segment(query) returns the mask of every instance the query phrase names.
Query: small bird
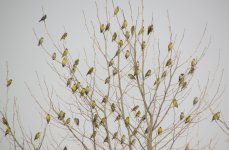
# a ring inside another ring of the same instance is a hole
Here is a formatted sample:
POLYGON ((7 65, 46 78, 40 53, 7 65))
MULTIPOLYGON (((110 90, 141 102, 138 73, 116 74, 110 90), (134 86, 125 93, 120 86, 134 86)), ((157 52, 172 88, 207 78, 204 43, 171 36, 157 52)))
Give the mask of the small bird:
POLYGON ((115 76, 118 72, 118 70, 115 66, 112 72, 113 76, 115 76))
POLYGON ((153 33, 153 24, 149 25, 148 28, 147 35, 149 35, 152 31, 153 33))
POLYGON ((66 47, 62 55, 62 57, 68 56, 66 55, 70 52, 69 51, 66 47))
POLYGON ((138 111, 135 115, 136 119, 138 117, 140 117, 141 113, 141 111, 138 111))
POLYGON ((106 136, 104 140, 104 143, 108 142, 108 136, 106 136))
POLYGON ((114 61, 115 60, 111 59, 108 64, 108 67, 113 66, 114 62, 114 61))
POLYGON ((38 42, 38 46, 41 46, 42 45, 44 41, 44 37, 40 37, 40 38, 38 42))
POLYGON ((93 73, 94 69, 94 67, 91 67, 88 71, 86 75, 91 75, 93 73))
POLYGON ((67 146, 65 146, 63 150, 67 150, 67 146))
POLYGON ((96 123, 98 118, 98 114, 95 114, 93 118, 93 123, 96 123))
POLYGON ((195 58, 193 58, 191 62, 191 67, 195 67, 197 63, 195 58))
POLYGON ((117 33, 115 31, 112 36, 112 42, 116 40, 117 36, 117 33))
POLYGON ((164 70, 161 76, 162 79, 166 77, 167 73, 166 69, 165 72, 164 70))
POLYGON ((219 120, 220 116, 220 112, 216 112, 218 113, 213 114, 212 121, 217 120, 219 120))
POLYGON ((140 74, 140 70, 138 66, 135 66, 134 72, 134 76, 138 76, 140 74))
POLYGON ((106 104, 108 100, 108 96, 104 96, 102 102, 103 103, 105 103, 106 104))
POLYGON ((166 67, 168 67, 172 65, 172 59, 170 59, 172 58, 168 59, 166 63, 166 67))
POLYGON ((120 40, 118 44, 120 48, 123 46, 123 40, 120 40))
POLYGON ((4 117, 2 119, 3 124, 7 126, 9 126, 7 119, 4 117))
POLYGON ((110 76, 108 76, 105 80, 106 81, 103 83, 108 84, 110 83, 110 76))
POLYGON ((173 48, 173 43, 171 41, 168 45, 168 51, 171 51, 173 48))
POLYGON ((148 134, 148 127, 147 127, 144 132, 144 134, 148 134))
POLYGON ((190 114, 187 118, 186 116, 185 122, 186 124, 191 122, 191 117, 190 114))
POLYGON ((128 76, 131 80, 135 80, 136 79, 134 75, 130 74, 128 74, 128 76))
POLYGON ((116 121, 120 120, 121 119, 121 115, 119 113, 115 120, 116 121))
POLYGON ((77 89, 77 85, 78 84, 74 83, 71 88, 72 89, 72 93, 75 93, 77 89))
POLYGON ((70 86, 71 86, 72 80, 73 78, 71 76, 69 79, 68 77, 67 83, 67 87, 70 86))
POLYGON ((160 135, 163 131, 162 127, 159 127, 158 130, 158 135, 160 135))
POLYGON ((154 85, 157 85, 157 87, 160 83, 160 78, 158 77, 154 83, 154 85))
POLYGON ((79 119, 78 118, 74 118, 74 121, 77 126, 79 126, 79 119))
POLYGON ((126 50, 125 57, 127 60, 130 55, 130 51, 128 50, 126 50))
POLYGON ((180 116, 180 120, 183 120, 184 116, 184 112, 181 112, 180 116))
POLYGON ((116 107, 114 103, 113 104, 112 102, 111 107, 112 112, 114 112, 116 108, 116 107))
POLYGON ((133 110, 131 111, 136 111, 139 107, 139 105, 137 105, 131 109, 133 110))
POLYGON ((76 59, 74 62, 73 66, 76 67, 77 67, 79 63, 79 59, 76 59))
POLYGON ((127 117, 126 117, 124 121, 126 126, 128 126, 130 122, 129 116, 127 117))
POLYGON ((67 63, 67 58, 65 56, 62 60, 62 67, 65 67, 67 63))
POLYGON ((7 82, 6 86, 9 87, 12 83, 12 81, 14 80, 11 79, 7 80, 7 82))
POLYGON ((55 51, 52 55, 52 60, 56 60, 56 54, 55 51))
POLYGON ((142 50, 144 50, 146 46, 146 42, 144 40, 141 45, 142 50))
POLYGON ((90 105, 93 110, 96 106, 96 101, 94 100, 92 100, 90 104, 90 105))
POLYGON ((172 100, 173 106, 174 107, 178 108, 178 104, 176 99, 175 98, 172 100))
POLYGON ((133 35, 134 34, 136 29, 134 25, 131 27, 131 34, 133 35))
POLYGON ((114 10, 114 16, 116 16, 118 14, 119 10, 119 6, 117 6, 114 10))
POLYGON ((112 139, 117 139, 118 135, 118 132, 115 132, 113 135, 112 139))
POLYGON ((121 49, 118 49, 116 52, 114 57, 116 57, 120 55, 121 51, 121 49))
POLYGON ((47 14, 43 15, 41 19, 40 18, 39 22, 44 21, 47 19, 47 15, 45 15, 47 14))
POLYGON ((64 32, 60 39, 61 40, 65 40, 66 39, 68 34, 67 33, 66 31, 65 34, 64 32))
POLYGON ((135 144, 136 140, 137 139, 132 139, 134 140, 131 140, 130 144, 133 145, 135 144))
POLYGON ((103 117, 100 122, 100 125, 105 123, 107 119, 107 117, 103 117))
POLYGON ((49 123, 51 119, 51 115, 49 114, 47 114, 46 117, 47 124, 49 124, 49 123))
POLYGON ((105 29, 105 25, 103 24, 101 24, 100 27, 100 33, 103 33, 105 29))
POLYGON ((39 139, 40 137, 40 132, 37 132, 35 136, 34 141, 39 139))
POLYGON ((69 125, 71 120, 70 118, 67 118, 65 122, 66 125, 69 125))
POLYGON ((145 76, 146 79, 148 77, 151 76, 152 72, 150 68, 146 73, 145 76))
POLYGON ((8 126, 5 132, 5 136, 10 134, 11 132, 11 128, 9 127, 8 126))
POLYGON ((183 85, 185 80, 185 76, 184 73, 181 73, 179 76, 179 86, 182 86, 183 85))
POLYGON ((129 31, 126 31, 125 35, 126 39, 129 39, 130 35, 129 31))
POLYGON ((88 86, 86 86, 85 90, 85 94, 88 95, 89 93, 90 87, 88 86))
POLYGON ((60 111, 58 115, 58 119, 61 120, 63 120, 65 116, 65 112, 61 111, 60 111))
POLYGON ((122 135, 121 140, 121 144, 124 144, 125 140, 125 135, 122 135))
POLYGON ((193 106, 197 104, 198 102, 198 97, 195 97, 193 101, 193 106))
POLYGON ((145 29, 144 30, 144 26, 142 26, 138 33, 138 35, 143 34, 145 29))
POLYGON ((109 31, 110 29, 110 23, 107 23, 106 28, 105 26, 105 31, 109 31))
POLYGON ((126 29, 128 25, 128 23, 126 19, 125 18, 121 27, 121 29, 125 29, 124 28, 126 29))

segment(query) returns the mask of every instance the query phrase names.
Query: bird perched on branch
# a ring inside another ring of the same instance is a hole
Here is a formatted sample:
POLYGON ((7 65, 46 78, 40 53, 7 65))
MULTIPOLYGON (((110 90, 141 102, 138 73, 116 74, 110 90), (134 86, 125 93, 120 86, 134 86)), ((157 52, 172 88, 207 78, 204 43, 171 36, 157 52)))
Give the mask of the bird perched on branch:
POLYGON ((153 26, 152 23, 149 27, 148 25, 148 30, 147 32, 148 36, 152 31, 153 33, 153 26))
POLYGON ((44 21, 47 19, 47 15, 45 13, 40 20, 39 21, 39 22, 44 21))
POLYGON ((67 33, 66 31, 65 34, 64 32, 60 39, 61 40, 65 40, 66 39, 68 34, 67 33))
POLYGON ((212 121, 217 120, 219 120, 220 116, 220 112, 216 112, 218 113, 213 114, 212 121))
POLYGON ((114 16, 116 16, 118 14, 119 10, 119 6, 117 6, 114 10, 114 16))

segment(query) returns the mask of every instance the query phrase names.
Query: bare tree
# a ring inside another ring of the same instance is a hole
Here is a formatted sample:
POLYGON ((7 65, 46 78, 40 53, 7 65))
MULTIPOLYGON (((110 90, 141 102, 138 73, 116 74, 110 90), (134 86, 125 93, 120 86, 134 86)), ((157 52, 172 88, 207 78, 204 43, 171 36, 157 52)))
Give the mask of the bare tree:
MULTIPOLYGON (((157 35, 157 28, 154 21, 153 14, 151 19, 144 18, 144 2, 141 0, 141 4, 137 11, 137 16, 134 15, 132 6, 129 0, 129 10, 124 10, 112 1, 105 0, 105 18, 101 18, 97 2, 95 2, 97 22, 88 21, 85 13, 83 12, 85 26, 93 48, 89 50, 84 49, 84 57, 77 58, 71 54, 71 50, 67 44, 69 33, 65 32, 56 41, 48 29, 48 22, 47 15, 43 13, 43 17, 39 20, 40 24, 44 26, 45 37, 38 37, 34 29, 34 33, 38 41, 38 46, 45 51, 50 58, 48 64, 54 73, 58 74, 60 85, 68 95, 68 99, 64 99, 54 87, 48 85, 45 79, 41 80, 38 74, 37 75, 39 86, 46 104, 42 104, 27 84, 26 85, 31 96, 40 108, 42 119, 42 129, 34 133, 30 132, 23 128, 20 118, 20 114, 16 100, 13 106, 13 117, 8 115, 8 91, 14 81, 9 78, 7 65, 7 94, 6 105, 1 112, 2 116, 2 124, 1 128, 6 137, 15 149, 67 149, 67 145, 63 146, 66 141, 76 147, 82 149, 145 149, 149 150, 156 149, 189 149, 189 147, 203 149, 204 145, 190 145, 187 138, 191 130, 207 118, 221 124, 228 135, 228 125, 220 117, 220 112, 210 109, 218 103, 222 95, 221 84, 223 72, 218 81, 210 80, 210 74, 204 86, 200 85, 198 81, 193 80, 193 76, 198 76, 198 66, 205 54, 211 44, 211 40, 204 46, 202 42, 205 38, 207 26, 204 29, 202 36, 190 56, 184 59, 181 54, 181 47, 185 34, 180 37, 173 33, 168 11, 167 14, 169 39, 167 45, 161 45, 157 35), (212 89, 216 92, 209 94, 212 89), (54 51, 50 51, 50 44, 54 51), (208 118, 209 111, 212 117, 208 118)), ((211 149, 211 145, 207 148, 211 149)))

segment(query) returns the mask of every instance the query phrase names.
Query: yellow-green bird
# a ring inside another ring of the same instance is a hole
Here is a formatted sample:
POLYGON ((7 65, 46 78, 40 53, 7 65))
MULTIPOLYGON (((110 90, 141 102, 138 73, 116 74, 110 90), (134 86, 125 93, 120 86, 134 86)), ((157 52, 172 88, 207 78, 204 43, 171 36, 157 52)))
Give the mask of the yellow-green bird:
POLYGON ((115 31, 112 36, 112 42, 116 40, 117 36, 117 33, 115 31))
POLYGON ((119 113, 115 120, 116 121, 120 120, 121 119, 121 115, 119 113))
POLYGON ((184 112, 181 112, 180 116, 180 120, 183 120, 184 116, 184 112))
POLYGON ((68 48, 65 48, 64 53, 63 51, 62 57, 68 56, 67 55, 69 52, 68 48))
POLYGON ((52 60, 56 60, 56 54, 55 51, 52 55, 52 60))
POLYGON ((38 42, 38 46, 41 46, 42 45, 44 41, 44 37, 40 37, 40 38, 38 42))
POLYGON ((51 119, 51 115, 49 114, 46 115, 46 120, 48 124, 49 124, 49 123, 51 119))
POLYGON ((67 146, 65 146, 63 150, 67 150, 67 146))
POLYGON ((172 100, 173 106, 174 107, 178 108, 178 104, 176 99, 175 98, 172 100))
POLYGON ((139 105, 137 105, 133 107, 132 110, 132 111, 136 111, 139 107, 139 105))
POLYGON ((131 27, 131 34, 133 35, 134 34, 136 29, 134 25, 131 27))
POLYGON ((90 105, 92 108, 93 110, 96 106, 96 101, 94 100, 92 100, 90 104, 90 105))
POLYGON ((160 83, 160 78, 158 77, 154 83, 154 85, 159 85, 160 83))
POLYGON ((138 76, 140 74, 140 70, 139 67, 136 66, 134 72, 134 76, 138 76))
POLYGON ((182 86, 185 80, 185 76, 184 73, 181 73, 179 76, 179 85, 182 86))
POLYGON ((38 132, 37 132, 35 136, 34 141, 39 139, 40 138, 40 134, 42 133, 38 132))
POLYGON ((130 35, 129 31, 126 31, 125 35, 126 39, 129 39, 130 35))
POLYGON ((67 58, 65 56, 62 60, 62 67, 65 67, 67 63, 67 58))
POLYGON ((168 51, 171 51, 173 48, 173 43, 171 41, 168 45, 168 51))
POLYGON ((194 57, 191 62, 191 67, 195 67, 197 63, 196 59, 194 57))
POLYGON ((5 132, 5 136, 10 134, 11 132, 11 128, 9 127, 8 126, 5 132))
POLYGON ((97 133, 98 132, 94 131, 93 132, 91 136, 91 138, 95 138, 95 137, 97 133))
POLYGON ((138 111, 135 116, 136 118, 139 117, 140 117, 141 113, 141 111, 138 111))
POLYGON ((11 79, 7 80, 7 82, 6 86, 9 87, 12 83, 12 81, 14 80, 11 79))
POLYGON ((116 52, 114 57, 116 57, 120 55, 121 51, 121 49, 118 49, 116 52))
POLYGON ((106 25, 102 24, 100 26, 100 33, 104 32, 105 28, 105 26, 106 25))
POLYGON ((113 66, 114 62, 113 58, 109 61, 108 66, 108 67, 113 66))
POLYGON ((86 92, 86 88, 82 88, 80 92, 80 96, 84 96, 86 92))
POLYGON ((141 45, 142 50, 144 50, 146 47, 146 42, 144 40, 141 45))
POLYGON ((116 108, 116 107, 114 103, 113 104, 112 102, 111 107, 112 112, 114 112, 116 108))
POLYGON ((166 67, 168 67, 172 65, 172 59, 170 59, 172 58, 168 59, 166 63, 166 67))
POLYGON ((120 40, 118 44, 120 48, 123 46, 123 40, 120 40))
POLYGON ((39 21, 39 22, 44 21, 47 19, 47 15, 45 13, 40 20, 39 21))
POLYGON ((126 29, 128 25, 128 23, 126 19, 125 18, 121 27, 121 29, 125 29, 124 28, 126 29))
POLYGON ((159 127, 158 130, 158 135, 160 135, 163 131, 162 127, 159 127))
POLYGON ((139 31, 138 34, 138 35, 143 34, 145 29, 144 30, 144 26, 142 26, 139 31))
POLYGON ((190 114, 187 118, 186 116, 185 122, 186 124, 191 122, 191 117, 190 114))
POLYGON ((130 122, 129 116, 127 117, 126 117, 124 121, 126 126, 128 126, 130 122))
POLYGON ((152 72, 150 68, 146 73, 145 76, 146 79, 148 77, 151 76, 152 72))
POLYGON ((85 94, 88 95, 89 93, 90 87, 88 86, 86 86, 85 90, 85 94))
POLYGON ((106 136, 104 140, 104 143, 108 142, 108 136, 106 136))
POLYGON ((148 127, 147 127, 144 132, 144 134, 148 134, 148 127))
POLYGON ((104 96, 102 102, 103 103, 107 103, 108 99, 108 96, 104 96))
POLYGON ((106 28, 105 26, 105 31, 109 31, 110 29, 110 23, 107 23, 106 28))
POLYGON ((127 59, 128 59, 130 55, 130 51, 128 50, 126 50, 125 57, 127 59))
POLYGON ((118 135, 118 132, 115 132, 113 135, 112 140, 115 139, 117 139, 118 135))
POLYGON ((121 140, 121 144, 124 144, 125 140, 125 135, 122 135, 121 140))
POLYGON ((73 93, 75 93, 77 89, 77 85, 78 84, 74 83, 71 88, 73 93))
POLYGON ((100 122, 100 125, 105 123, 107 119, 107 117, 103 117, 100 122))
POLYGON ((91 67, 88 71, 86 75, 91 75, 93 73, 94 69, 94 67, 91 67))
POLYGON ((167 73, 166 69, 165 72, 164 70, 161 76, 162 79, 166 77, 167 73))
POLYGON ((198 97, 195 97, 193 101, 193 105, 196 105, 198 102, 198 97))
POLYGON ((61 111, 60 111, 58 115, 58 119, 61 120, 63 120, 65 116, 65 112, 61 111))
POLYGON ((106 78, 104 83, 107 84, 111 83, 110 82, 110 76, 106 78))
POLYGON ((71 86, 72 80, 73 78, 71 76, 69 79, 68 77, 67 83, 67 87, 70 86, 71 86))
POLYGON ((64 32, 60 39, 61 40, 65 40, 66 39, 68 34, 67 33, 66 31, 65 34, 64 32))
POLYGON ((118 14, 119 10, 119 6, 116 6, 115 10, 114 8, 114 16, 118 14))
POLYGON ((218 113, 213 114, 212 121, 217 120, 219 120, 220 116, 220 112, 216 112, 218 113))
POLYGON ((71 119, 69 118, 67 118, 65 122, 65 124, 68 124, 66 125, 70 124, 71 119))
POLYGON ((77 126, 79 126, 79 119, 78 118, 74 118, 74 121, 77 126))
POLYGON ((76 66, 78 66, 79 62, 79 59, 77 59, 75 60, 73 65, 76 66))
POLYGON ((152 31, 153 33, 153 28, 154 30, 153 25, 153 24, 149 25, 148 28, 147 35, 149 35, 152 31))
POLYGON ((135 80, 136 79, 134 75, 130 74, 128 74, 128 76, 131 80, 135 80))
POLYGON ((9 125, 7 120, 4 116, 2 119, 3 124, 7 126, 9 125))
POLYGON ((93 118, 93 123, 96 123, 98 118, 98 114, 95 114, 93 118))
POLYGON ((113 73, 113 77, 114 76, 118 73, 118 70, 115 66, 112 73, 113 73))

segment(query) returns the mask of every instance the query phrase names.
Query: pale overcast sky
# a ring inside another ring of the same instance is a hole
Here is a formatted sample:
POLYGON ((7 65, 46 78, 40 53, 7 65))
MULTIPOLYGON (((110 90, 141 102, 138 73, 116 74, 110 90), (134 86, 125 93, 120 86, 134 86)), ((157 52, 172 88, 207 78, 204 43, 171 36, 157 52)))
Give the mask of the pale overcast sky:
MULTIPOLYGON (((6 96, 5 82, 6 76, 6 62, 8 62, 9 68, 9 76, 14 79, 13 83, 13 87, 10 91, 10 99, 16 97, 18 101, 22 115, 25 120, 26 127, 32 126, 36 121, 32 115, 40 111, 30 96, 24 82, 30 85, 35 94, 39 89, 37 84, 36 71, 42 78, 45 77, 51 85, 58 79, 46 63, 49 59, 43 50, 37 46, 37 41, 33 32, 34 28, 39 37, 44 35, 44 28, 38 21, 42 15, 42 6, 47 15, 48 24, 51 34, 58 39, 61 34, 66 30, 69 34, 69 38, 68 45, 71 45, 72 49, 79 51, 85 48, 91 48, 88 35, 84 23, 82 9, 86 12, 87 19, 96 21, 95 7, 94 0, 67 0, 63 1, 57 0, 0 0, 0 98, 0 104, 1 110, 6 96)), ((228 90, 229 80, 228 78, 229 74, 229 54, 228 50, 229 40, 229 4, 228 0, 145 0, 145 13, 146 17, 150 17, 153 10, 154 19, 157 25, 161 27, 160 30, 162 36, 169 33, 162 30, 167 28, 168 24, 167 19, 167 11, 168 9, 173 30, 178 36, 182 36, 184 30, 187 38, 184 43, 189 43, 189 46, 194 46, 200 38, 207 23, 207 41, 211 36, 212 43, 205 57, 199 67, 201 70, 200 78, 205 77, 211 70, 213 72, 217 63, 216 59, 218 59, 219 50, 221 50, 220 65, 220 70, 224 69, 223 85, 225 89, 221 105, 219 105, 215 111, 220 111, 229 123, 229 103, 228 99, 229 95, 229 88, 228 90)), ((218 142, 216 149, 220 149, 225 150, 229 149, 228 137, 216 126, 210 129, 212 133, 210 135, 208 127, 204 128, 202 138, 210 136, 215 137, 218 142)), ((5 150, 9 149, 9 145, 2 134, 0 136, 0 149, 5 150)), ((114 0, 120 7, 128 9, 127 0, 114 0)), ((139 0, 130 0, 135 7, 139 4, 139 0)), ((95 0, 99 3, 105 4, 103 0, 95 0)), ((190 48, 187 48, 187 54, 190 54, 190 48)), ((83 55, 82 51, 79 55, 83 55)))

